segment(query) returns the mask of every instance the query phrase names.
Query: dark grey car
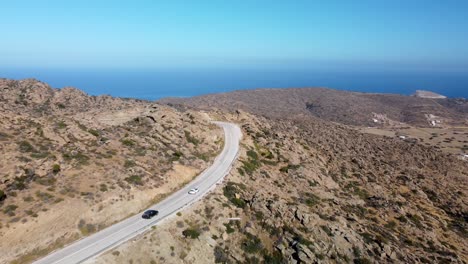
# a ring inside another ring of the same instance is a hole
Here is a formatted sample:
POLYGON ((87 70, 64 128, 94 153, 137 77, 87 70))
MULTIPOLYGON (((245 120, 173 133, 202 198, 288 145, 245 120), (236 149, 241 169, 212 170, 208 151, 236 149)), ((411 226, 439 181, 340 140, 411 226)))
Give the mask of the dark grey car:
POLYGON ((158 215, 159 212, 156 210, 148 210, 144 212, 142 216, 142 218, 146 219, 150 219, 155 216, 158 215))

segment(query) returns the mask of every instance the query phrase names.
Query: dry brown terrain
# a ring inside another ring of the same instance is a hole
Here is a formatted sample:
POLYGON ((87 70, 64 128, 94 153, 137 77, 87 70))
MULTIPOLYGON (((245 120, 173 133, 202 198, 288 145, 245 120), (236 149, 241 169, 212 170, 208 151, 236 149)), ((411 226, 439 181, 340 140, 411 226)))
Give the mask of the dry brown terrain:
POLYGON ((205 95, 191 98, 165 98, 159 101, 171 105, 182 105, 200 109, 226 109, 232 111, 240 109, 259 115, 278 119, 313 116, 326 120, 349 125, 368 126, 379 126, 403 123, 420 126, 468 125, 468 101, 464 99, 441 99, 423 98, 390 94, 374 94, 343 91, 321 88, 291 88, 289 89, 269 89, 243 90, 220 94, 205 95))
POLYGON ((222 131, 210 123, 206 115, 191 111, 181 112, 166 106, 143 101, 119 99, 110 97, 92 97, 72 88, 56 90, 43 83, 33 80, 14 81, 0 80, 0 190, 1 194, 0 209, 0 264, 19 258, 17 263, 27 262, 58 246, 87 235, 139 211, 186 183, 208 166, 210 162, 222 147, 223 136, 222 131))
POLYGON ((195 205, 157 228, 99 257, 95 263, 347 263, 468 263, 467 235, 468 164, 435 148, 396 139, 362 133, 351 128, 322 121, 318 119, 273 121, 241 112, 225 115, 226 119, 241 124, 244 135, 241 157, 223 186, 195 205))
POLYGON ((20 82, 4 81, 0 83, 1 95, 0 144, 2 153, 1 190, 5 191, 0 214, 2 242, 0 252, 4 262, 20 257, 19 264, 71 239, 76 239, 137 211, 184 183, 205 167, 222 146, 222 133, 208 122, 208 116, 240 124, 243 132, 240 157, 224 183, 201 201, 154 229, 98 257, 94 262, 105 263, 468 263, 468 162, 460 159, 457 152, 464 151, 465 129, 452 126, 467 123, 467 102, 463 99, 437 99, 343 92, 324 89, 274 89, 245 91, 187 99, 163 99, 169 106, 134 100, 87 96, 74 89, 53 90, 38 81, 27 80, 20 82))
POLYGON ((449 127, 439 128, 413 127, 408 126, 404 127, 387 127, 375 128, 368 127, 362 128, 358 128, 361 132, 392 137, 396 137, 406 141, 416 141, 427 146, 434 146, 448 153, 461 156, 464 153, 468 153, 468 127, 449 127))

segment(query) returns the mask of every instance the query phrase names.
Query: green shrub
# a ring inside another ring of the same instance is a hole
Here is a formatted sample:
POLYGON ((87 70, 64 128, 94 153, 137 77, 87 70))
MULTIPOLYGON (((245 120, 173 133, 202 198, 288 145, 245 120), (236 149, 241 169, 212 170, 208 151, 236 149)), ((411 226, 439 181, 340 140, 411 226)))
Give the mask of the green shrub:
POLYGON ((416 227, 420 228, 424 227, 423 226, 421 222, 421 217, 417 216, 419 215, 409 214, 409 212, 406 216, 408 219, 416 225, 416 227))
POLYGON ((323 225, 321 226, 320 226, 323 231, 329 236, 332 237, 333 235, 332 231, 331 230, 328 226, 323 225))
POLYGON ((124 138, 125 139, 121 139, 121 143, 126 146, 131 147, 136 145, 135 141, 134 141, 130 139, 124 138))
POLYGON ((194 144, 196 147, 200 142, 200 141, 194 137, 193 137, 189 131, 184 131, 185 137, 187 141, 188 142, 194 144))
POLYGON ((364 242, 368 244, 373 242, 374 240, 373 241, 373 237, 370 233, 364 232, 359 234, 362 236, 362 237, 364 241, 364 242))
POLYGON ((103 184, 100 184, 100 191, 104 192, 108 191, 107 185, 105 183, 101 183, 103 184))
POLYGON ((385 227, 390 229, 394 229, 396 226, 397 225, 395 221, 392 220, 388 222, 385 226, 385 227))
POLYGON ((272 255, 269 255, 266 251, 263 256, 264 258, 264 263, 273 264, 280 264, 287 263, 287 262, 281 253, 277 250, 275 250, 272 255))
POLYGON ((126 181, 131 184, 138 185, 143 185, 142 179, 141 176, 137 175, 131 175, 133 176, 126 177, 125 180, 126 181))
POLYGON ((321 199, 317 196, 311 193, 307 193, 303 196, 306 196, 305 203, 307 205, 311 207, 312 207, 320 203, 321 201, 321 199))
POLYGON ((182 156, 183 158, 183 153, 179 151, 175 151, 172 155, 172 156, 171 160, 174 161, 178 161, 182 156))
POLYGON ((46 192, 36 191, 36 193, 35 193, 38 198, 44 202, 48 202, 53 201, 51 200, 55 197, 51 194, 46 192))
POLYGON ((124 167, 127 168, 134 167, 136 164, 136 162, 132 160, 126 160, 124 163, 124 167))
POLYGON ((250 159, 254 160, 258 160, 258 154, 253 150, 249 150, 247 151, 247 155, 250 159))
POLYGON ((69 153, 63 153, 62 155, 64 159, 69 161, 70 160, 75 160, 79 163, 77 164, 83 165, 87 164, 90 158, 86 155, 80 152, 77 153, 73 155, 69 153))
POLYGON ((232 226, 230 222, 228 223, 223 224, 226 228, 226 232, 227 234, 231 234, 231 233, 235 232, 235 230, 232 226))
POLYGON ((52 167, 52 172, 56 174, 61 171, 61 168, 59 164, 54 164, 52 167))
POLYGON ((245 161, 241 161, 243 165, 242 168, 243 171, 250 175, 262 165, 258 159, 258 154, 253 150, 248 150, 247 153, 248 159, 245 161))
POLYGON ((27 141, 21 141, 17 144, 19 145, 19 150, 22 152, 34 152, 35 150, 33 146, 27 141))
POLYGON ((79 221, 78 228, 84 237, 91 234, 97 231, 96 226, 92 224, 88 224, 82 219, 79 221))
POLYGON ((246 233, 246 237, 243 241, 241 245, 241 248, 247 253, 253 254, 259 252, 261 249, 262 251, 263 246, 260 239, 257 237, 249 233, 246 233))
POLYGON ((279 169, 281 171, 279 172, 288 173, 289 171, 290 170, 295 170, 301 167, 299 166, 301 165, 297 165, 289 164, 288 165, 283 167, 279 169))
POLYGON ((11 204, 7 206, 6 206, 4 210, 2 211, 6 214, 10 216, 14 216, 15 215, 15 211, 18 207, 17 205, 11 204))
POLYGON ((101 136, 100 135, 100 132, 98 130, 90 129, 87 131, 94 136, 97 137, 101 136))
POLYGON ((242 199, 234 197, 235 198, 231 198, 230 200, 236 207, 241 208, 245 208, 246 204, 246 202, 242 199))
POLYGON ((56 123, 56 127, 59 129, 63 129, 67 127, 66 123, 64 121, 60 121, 56 123))
POLYGON ((237 187, 240 185, 232 182, 228 182, 224 188, 223 189, 223 193, 228 200, 230 201, 236 206, 240 208, 244 208, 246 204, 246 202, 242 199, 236 197, 236 194, 238 191, 237 187))
POLYGON ((200 234, 198 230, 194 229, 186 229, 181 233, 185 236, 183 237, 189 238, 196 239, 198 238, 200 234))
POLYGON ((373 262, 366 258, 358 258, 354 260, 354 263, 357 264, 370 264, 373 262))
POLYGON ((6 199, 7 196, 6 195, 3 190, 0 190, 0 202, 6 199))

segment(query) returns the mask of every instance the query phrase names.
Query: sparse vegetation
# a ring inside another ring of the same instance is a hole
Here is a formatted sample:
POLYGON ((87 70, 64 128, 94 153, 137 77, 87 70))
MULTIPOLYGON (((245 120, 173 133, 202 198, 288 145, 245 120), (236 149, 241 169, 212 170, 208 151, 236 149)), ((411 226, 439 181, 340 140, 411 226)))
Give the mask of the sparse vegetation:
POLYGON ((142 177, 138 175, 131 175, 133 176, 126 177, 125 180, 126 181, 131 184, 136 185, 143 185, 142 177))
POLYGON ((19 147, 19 150, 22 152, 34 152, 35 150, 33 146, 27 141, 23 140, 18 143, 19 147))
POLYGON ((93 129, 88 129, 88 132, 92 135, 96 137, 99 137, 101 133, 100 132, 100 131, 93 129))
POLYGON ((187 229, 186 229, 181 233, 185 236, 184 237, 193 239, 197 239, 199 237, 200 233, 198 230, 191 228, 187 229))
POLYGON ((224 188, 224 193, 225 197, 229 199, 234 205, 240 208, 244 208, 246 205, 245 201, 242 199, 235 196, 238 195, 238 187, 241 186, 241 187, 243 186, 232 182, 228 182, 224 188))
POLYGON ((61 168, 59 164, 54 164, 52 167, 52 172, 56 174, 61 171, 61 168))
POLYGON ((124 139, 121 139, 121 142, 124 146, 131 147, 135 146, 136 144, 134 140, 126 138, 122 138, 124 139))
POLYGON ((282 167, 278 170, 280 170, 280 172, 287 173, 291 170, 295 170, 301 167, 300 166, 300 165, 287 164, 289 165, 282 167))
POLYGON ((63 129, 67 127, 67 125, 64 121, 60 121, 56 123, 56 127, 59 129, 63 129))
POLYGON ((136 166, 136 162, 133 160, 125 160, 124 167, 126 168, 130 168, 136 166))
POLYGON ((0 202, 4 201, 7 197, 7 196, 3 190, 0 190, 0 202))
POLYGON ((249 233, 246 233, 246 237, 242 242, 241 247, 245 252, 250 254, 254 254, 262 250, 263 248, 263 246, 260 239, 257 237, 249 233))
POLYGON ((15 212, 18 207, 17 205, 11 204, 9 205, 7 205, 3 210, 4 213, 10 216, 15 216, 15 212))
POLYGON ((97 231, 96 226, 92 224, 87 223, 82 219, 81 219, 78 224, 78 228, 83 236, 87 236, 97 231))
POLYGON ((195 146, 199 146, 197 145, 201 142, 199 140, 192 136, 190 132, 185 130, 184 132, 186 140, 187 140, 187 142, 194 144, 195 146))

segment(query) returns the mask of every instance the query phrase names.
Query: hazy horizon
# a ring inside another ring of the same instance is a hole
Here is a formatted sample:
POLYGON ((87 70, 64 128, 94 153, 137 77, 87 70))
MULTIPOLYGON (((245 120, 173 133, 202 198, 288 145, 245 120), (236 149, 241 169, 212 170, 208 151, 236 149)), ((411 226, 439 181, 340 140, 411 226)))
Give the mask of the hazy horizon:
POLYGON ((149 1, 136 1, 116 4, 112 1, 83 1, 77 2, 49 1, 45 4, 29 0, 3 3, 1 21, 3 38, 0 47, 0 67, 19 68, 56 68, 71 69, 82 68, 113 69, 220 68, 271 68, 292 67, 303 68, 320 66, 329 67, 380 67, 393 68, 468 71, 468 21, 465 17, 468 10, 468 2, 453 0, 440 2, 416 0, 408 2, 399 0, 388 2, 366 0, 357 2, 334 1, 318 2, 302 0, 291 3, 279 1, 245 1, 227 2, 211 1, 156 3, 149 1))
POLYGON ((0 46, 0 78, 35 78, 48 83, 55 87, 74 86, 89 93, 152 99, 168 96, 187 96, 249 88, 323 86, 337 89, 408 94, 417 89, 429 90, 455 97, 468 97, 468 21, 465 17, 468 10, 468 2, 453 0, 441 2, 417 0, 408 2, 400 0, 388 2, 366 0, 352 3, 338 0, 319 2, 302 0, 291 3, 280 1, 238 1, 234 2, 202 1, 193 2, 173 1, 169 3, 142 1, 116 4, 112 1, 83 1, 77 2, 49 1, 45 4, 29 0, 3 3, 1 21, 3 37, 0 46))

